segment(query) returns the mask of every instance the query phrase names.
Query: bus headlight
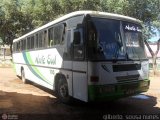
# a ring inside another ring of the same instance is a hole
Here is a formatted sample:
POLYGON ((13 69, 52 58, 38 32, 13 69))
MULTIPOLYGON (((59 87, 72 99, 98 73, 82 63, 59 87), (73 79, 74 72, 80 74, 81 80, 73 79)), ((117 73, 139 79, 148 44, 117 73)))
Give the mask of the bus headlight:
POLYGON ((142 82, 141 84, 140 82, 140 87, 145 87, 149 86, 149 82, 142 82))
POLYGON ((146 79, 147 78, 149 77, 149 66, 148 61, 146 64, 146 62, 142 64, 142 67, 143 75, 146 79))

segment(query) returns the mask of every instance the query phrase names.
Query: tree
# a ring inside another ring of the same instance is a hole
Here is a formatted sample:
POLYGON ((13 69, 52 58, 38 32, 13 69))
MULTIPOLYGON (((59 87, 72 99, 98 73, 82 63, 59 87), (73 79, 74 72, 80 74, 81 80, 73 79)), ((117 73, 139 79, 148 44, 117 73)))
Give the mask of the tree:
POLYGON ((42 25, 54 20, 54 19, 68 13, 79 10, 91 10, 108 12, 121 14, 133 17, 141 20, 144 27, 144 39, 147 41, 151 36, 155 34, 154 31, 155 27, 160 33, 160 1, 158 0, 1 0, 0 3, 0 36, 3 41, 3 43, 11 45, 14 38, 18 37, 42 25))
POLYGON ((36 2, 36 3, 33 9, 32 15, 33 21, 34 26, 38 27, 43 25, 44 24, 48 23, 48 22, 52 21, 57 18, 57 16, 61 14, 61 8, 60 4, 58 0, 39 0, 37 1, 36 2))
MULTIPOLYGON (((0 35, 2 39, 4 44, 10 45, 10 48, 12 48, 13 39, 20 36, 28 29, 28 25, 26 25, 26 23, 29 24, 30 22, 26 16, 21 11, 21 5, 19 4, 19 0, 3 0, 0 2, 1 8, 1 20, 0 33, 1 33, 0 35)), ((12 49, 10 49, 11 51, 12 54, 12 49)))
POLYGON ((127 15, 131 16, 132 15, 128 14, 129 9, 130 11, 129 4, 128 0, 101 0, 101 8, 100 6, 101 10, 102 11, 109 12, 119 14, 127 15))
POLYGON ((144 41, 150 53, 151 53, 153 66, 153 70, 154 76, 156 74, 157 70, 157 65, 156 61, 158 52, 159 52, 160 44, 160 38, 157 42, 157 50, 154 52, 156 53, 154 53, 149 44, 148 41, 144 40, 146 41, 144 41))
POLYGON ((160 39, 158 40, 157 41, 157 49, 155 53, 153 51, 150 47, 148 43, 148 41, 155 33, 155 27, 160 33, 160 5, 159 0, 140 0, 142 1, 136 0, 127 0, 129 4, 129 9, 126 11, 128 11, 127 14, 132 17, 140 19, 142 22, 143 20, 143 25, 144 31, 143 29, 144 37, 144 41, 146 45, 152 56, 153 66, 154 75, 156 73, 156 69, 157 63, 156 64, 157 55, 159 51, 160 39))

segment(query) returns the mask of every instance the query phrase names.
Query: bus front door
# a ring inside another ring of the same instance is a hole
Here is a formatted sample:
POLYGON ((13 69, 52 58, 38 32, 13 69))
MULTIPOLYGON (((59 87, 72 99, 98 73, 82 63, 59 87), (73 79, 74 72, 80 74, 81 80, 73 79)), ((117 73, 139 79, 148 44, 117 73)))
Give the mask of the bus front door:
POLYGON ((84 53, 83 36, 82 29, 76 29, 74 30, 73 39, 73 62, 72 66, 73 72, 73 97, 83 101, 86 101, 86 103, 88 99, 87 84, 87 63, 88 62, 84 61, 84 53))

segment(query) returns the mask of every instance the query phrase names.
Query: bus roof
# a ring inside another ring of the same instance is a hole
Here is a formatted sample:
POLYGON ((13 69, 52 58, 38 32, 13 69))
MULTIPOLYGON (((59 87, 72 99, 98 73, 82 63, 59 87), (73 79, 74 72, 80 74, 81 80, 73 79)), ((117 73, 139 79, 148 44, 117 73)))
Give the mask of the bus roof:
POLYGON ((109 18, 115 19, 126 20, 132 21, 138 23, 142 22, 141 21, 137 19, 130 17, 122 15, 110 13, 105 12, 93 11, 77 11, 70 13, 63 16, 59 18, 54 20, 55 21, 52 21, 36 29, 35 29, 32 31, 18 38, 13 40, 13 42, 19 41, 19 40, 24 38, 30 35, 32 35, 32 34, 37 32, 48 27, 64 20, 78 15, 85 15, 89 14, 95 16, 105 16, 109 18))

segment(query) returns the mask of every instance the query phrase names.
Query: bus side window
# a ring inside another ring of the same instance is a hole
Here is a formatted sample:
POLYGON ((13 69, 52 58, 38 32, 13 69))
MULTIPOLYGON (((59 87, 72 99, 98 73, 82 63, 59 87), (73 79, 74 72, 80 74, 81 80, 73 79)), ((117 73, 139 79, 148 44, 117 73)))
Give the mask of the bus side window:
POLYGON ((38 40, 38 36, 39 38, 38 34, 38 32, 35 36, 35 48, 38 48, 39 43, 38 40))
POLYGON ((18 52, 18 42, 16 42, 16 52, 18 52))
POLYGON ((54 31, 54 45, 56 45, 60 43, 60 39, 59 30, 59 26, 55 26, 54 31))
POLYGON ((18 41, 17 45, 18 43, 18 48, 17 52, 19 52, 20 48, 20 42, 18 41))
POLYGON ((71 30, 67 30, 66 33, 65 37, 66 35, 66 50, 64 51, 63 58, 66 60, 71 60, 72 56, 71 58, 73 52, 72 48, 73 46, 71 44, 71 30))
POLYGON ((23 41, 24 40, 20 40, 20 49, 18 50, 22 51, 23 47, 22 49, 23 41))
POLYGON ((73 47, 73 55, 74 59, 80 60, 84 58, 83 43, 83 38, 82 29, 75 29, 74 32, 73 47))
POLYGON ((49 29, 48 32, 48 46, 51 47, 54 45, 53 36, 53 27, 49 29))
POLYGON ((31 49, 34 49, 34 36, 31 36, 31 49))
POLYGON ((38 45, 40 49, 43 45, 42 44, 42 40, 43 32, 39 32, 38 36, 39 40, 39 45, 38 45))
POLYGON ((23 52, 24 48, 24 40, 25 39, 21 40, 22 44, 22 49, 21 49, 23 52))
POLYGON ((15 49, 15 43, 13 43, 12 50, 14 53, 15 49))
POLYGON ((65 24, 64 22, 63 27, 62 40, 60 44, 63 45, 65 42, 67 29, 66 22, 65 24))
POLYGON ((30 48, 30 41, 31 43, 30 38, 29 36, 27 39, 27 50, 31 49, 30 48))
POLYGON ((17 52, 17 42, 15 42, 15 52, 17 52))
POLYGON ((43 47, 47 47, 48 42, 47 39, 47 30, 44 30, 43 33, 43 42, 42 43, 43 47))
POLYGON ((25 37, 24 42, 24 50, 26 50, 26 47, 27 43, 25 42, 27 42, 25 37))
POLYGON ((62 39, 64 28, 64 24, 60 24, 54 27, 54 38, 53 36, 55 44, 56 45, 58 45, 62 43, 62 39))

